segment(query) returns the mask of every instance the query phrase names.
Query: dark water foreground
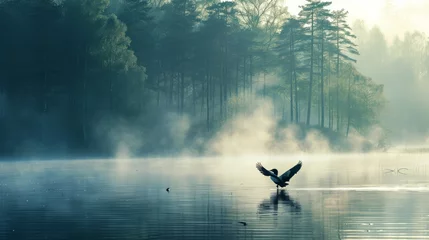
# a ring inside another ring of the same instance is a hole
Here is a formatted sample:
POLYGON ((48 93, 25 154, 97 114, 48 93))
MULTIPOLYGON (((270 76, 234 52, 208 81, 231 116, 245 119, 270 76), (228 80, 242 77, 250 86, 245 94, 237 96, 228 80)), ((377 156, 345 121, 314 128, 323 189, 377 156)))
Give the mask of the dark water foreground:
POLYGON ((362 155, 264 157, 219 159, 148 159, 128 160, 50 161, 0 162, 0 239, 76 239, 80 240, 115 239, 429 239, 429 154, 396 154, 362 155), (281 171, 286 170, 300 159, 304 162, 303 168, 292 180, 291 185, 284 191, 276 192, 275 186, 255 169, 255 161, 261 161, 266 168, 276 167, 281 171), (169 193, 164 189, 171 188, 169 193))

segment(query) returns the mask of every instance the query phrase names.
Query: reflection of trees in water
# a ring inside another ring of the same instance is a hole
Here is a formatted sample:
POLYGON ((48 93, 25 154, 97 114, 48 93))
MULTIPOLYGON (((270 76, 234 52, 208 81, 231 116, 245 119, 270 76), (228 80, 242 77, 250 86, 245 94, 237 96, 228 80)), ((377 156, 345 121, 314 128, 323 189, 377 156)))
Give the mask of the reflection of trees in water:
POLYGON ((295 200, 291 197, 290 197, 289 193, 284 190, 279 190, 281 191, 275 191, 277 192, 271 194, 270 198, 264 200, 259 204, 258 209, 259 214, 263 214, 270 213, 277 214, 279 204, 282 205, 287 206, 287 210, 292 213, 297 213, 301 212, 301 204, 296 200, 295 200))

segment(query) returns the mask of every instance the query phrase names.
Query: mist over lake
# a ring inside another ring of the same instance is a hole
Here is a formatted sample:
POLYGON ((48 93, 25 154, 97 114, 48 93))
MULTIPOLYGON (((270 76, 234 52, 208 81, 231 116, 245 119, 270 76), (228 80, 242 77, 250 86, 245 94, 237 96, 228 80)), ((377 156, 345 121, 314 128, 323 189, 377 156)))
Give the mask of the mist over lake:
POLYGON ((251 158, 183 158, 47 161, 0 162, 0 235, 2 239, 203 239, 373 239, 378 238, 424 239, 429 238, 427 227, 429 209, 426 201, 429 190, 428 154, 385 154, 270 156, 263 156, 251 158), (281 171, 288 169, 299 159, 303 161, 303 167, 286 188, 277 191, 274 184, 256 170, 255 161, 262 161, 266 167, 276 167, 281 171))

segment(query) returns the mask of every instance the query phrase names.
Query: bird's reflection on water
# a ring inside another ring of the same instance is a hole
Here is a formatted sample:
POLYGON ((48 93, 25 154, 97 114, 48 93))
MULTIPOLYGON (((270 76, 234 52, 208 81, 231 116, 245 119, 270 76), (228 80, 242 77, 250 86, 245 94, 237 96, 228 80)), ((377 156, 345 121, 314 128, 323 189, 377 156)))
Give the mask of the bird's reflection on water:
POLYGON ((258 213, 261 214, 266 214, 271 213, 277 215, 279 209, 279 204, 282 205, 286 206, 286 211, 288 211, 292 213, 300 213, 301 211, 301 206, 299 202, 293 198, 292 198, 288 192, 283 189, 281 190, 277 190, 276 192, 272 193, 270 197, 267 199, 265 199, 259 204, 258 209, 258 213))

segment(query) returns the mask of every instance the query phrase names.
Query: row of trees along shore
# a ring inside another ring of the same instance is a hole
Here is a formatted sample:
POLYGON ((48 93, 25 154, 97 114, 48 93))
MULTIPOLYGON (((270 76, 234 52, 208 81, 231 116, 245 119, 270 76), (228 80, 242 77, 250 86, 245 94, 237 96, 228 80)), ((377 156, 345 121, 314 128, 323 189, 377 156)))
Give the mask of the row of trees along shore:
MULTIPOLYGON (((331 2, 308 0, 297 16, 291 16, 281 0, 245 0, 227 1, 205 0, 110 0, 0 0, 0 106, 2 141, 0 151, 7 152, 29 139, 52 146, 60 139, 71 149, 94 149, 101 119, 149 119, 157 111, 172 111, 190 116, 198 129, 213 132, 234 116, 246 105, 252 104, 255 99, 265 98, 273 100, 275 116, 284 122, 318 126, 347 136, 351 128, 363 133, 378 121, 378 114, 383 104, 383 86, 375 84, 370 78, 361 74, 355 67, 355 57, 359 54, 354 35, 347 23, 347 10, 330 10, 331 2)), ((144 128, 153 123, 148 121, 144 128)))

